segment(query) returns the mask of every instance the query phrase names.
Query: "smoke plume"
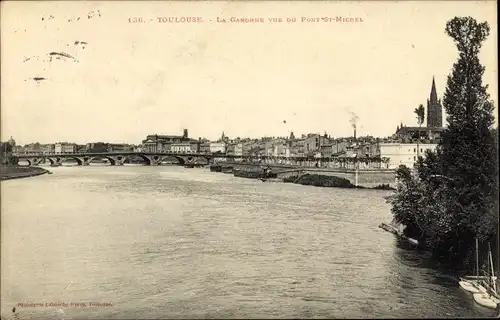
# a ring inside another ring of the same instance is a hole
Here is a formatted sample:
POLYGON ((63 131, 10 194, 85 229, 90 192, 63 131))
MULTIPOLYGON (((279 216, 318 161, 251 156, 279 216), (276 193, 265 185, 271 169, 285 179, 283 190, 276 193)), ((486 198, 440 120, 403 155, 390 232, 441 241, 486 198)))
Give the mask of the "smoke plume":
POLYGON ((350 115, 350 119, 349 121, 353 129, 356 129, 357 127, 357 122, 359 119, 359 118, 354 112, 350 111, 349 110, 350 115))

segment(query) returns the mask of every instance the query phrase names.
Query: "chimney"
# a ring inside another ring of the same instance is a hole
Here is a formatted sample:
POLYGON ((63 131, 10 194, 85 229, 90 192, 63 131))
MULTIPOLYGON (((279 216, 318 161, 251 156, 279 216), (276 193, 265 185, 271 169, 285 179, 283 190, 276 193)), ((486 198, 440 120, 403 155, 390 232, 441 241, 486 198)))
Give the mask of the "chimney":
POLYGON ((356 128, 354 128, 354 141, 356 141, 356 128))
POLYGON ((183 132, 183 138, 188 138, 188 129, 184 129, 183 132))

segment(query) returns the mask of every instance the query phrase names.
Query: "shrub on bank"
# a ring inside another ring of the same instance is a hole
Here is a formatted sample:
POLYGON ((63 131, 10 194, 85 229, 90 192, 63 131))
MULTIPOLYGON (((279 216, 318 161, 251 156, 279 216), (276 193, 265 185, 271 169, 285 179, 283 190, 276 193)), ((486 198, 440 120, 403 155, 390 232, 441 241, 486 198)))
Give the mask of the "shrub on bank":
POLYGON ((296 179, 297 181, 298 176, 291 176, 283 178, 283 182, 288 183, 293 183, 296 179))
MULTIPOLYGON (((334 176, 321 175, 315 174, 307 174, 300 176, 297 180, 297 176, 292 182, 299 184, 305 185, 309 185, 323 187, 333 187, 350 188, 354 188, 355 186, 351 184, 351 182, 347 179, 334 176)), ((290 182, 289 180, 285 182, 290 182)))
POLYGON ((260 170, 235 170, 234 172, 234 176, 237 177, 250 178, 257 179, 261 177, 261 173, 260 170))
POLYGON ((396 189, 392 187, 388 184, 381 184, 379 185, 378 185, 372 188, 372 189, 383 190, 394 190, 396 189))

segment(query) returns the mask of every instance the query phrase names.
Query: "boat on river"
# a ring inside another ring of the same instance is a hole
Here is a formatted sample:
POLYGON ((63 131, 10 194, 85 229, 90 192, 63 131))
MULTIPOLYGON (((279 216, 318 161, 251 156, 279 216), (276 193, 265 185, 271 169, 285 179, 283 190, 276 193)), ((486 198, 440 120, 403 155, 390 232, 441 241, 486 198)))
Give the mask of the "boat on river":
POLYGON ((475 302, 484 307, 492 309, 497 309, 498 306, 500 302, 500 299, 497 298, 489 293, 485 292, 480 292, 478 293, 474 293, 473 296, 475 302))
POLYGON ((215 164, 210 166, 210 171, 213 172, 221 172, 222 170, 222 166, 220 165, 215 164))
POLYGON ((475 276, 469 276, 462 278, 460 278, 459 285, 461 288, 469 292, 474 294, 479 293, 484 291, 484 288, 481 287, 480 282, 485 279, 487 278, 485 277, 480 277, 479 274, 479 258, 478 254, 479 254, 478 244, 478 240, 476 237, 476 259, 475 276))
POLYGON ((231 174, 233 173, 233 168, 234 170, 233 166, 222 166, 221 171, 222 173, 231 174))
POLYGON ((459 286, 463 289, 474 294, 479 293, 481 293, 480 288, 479 290, 477 280, 462 280, 460 281, 459 282, 459 286))
POLYGON ((476 276, 471 276, 460 278, 459 286, 465 290, 472 293, 475 302, 484 307, 492 309, 498 309, 500 304, 500 295, 497 286, 497 278, 494 274, 494 268, 490 245, 488 243, 487 267, 489 270, 484 277, 480 276, 479 275, 478 240, 476 238, 476 276))
POLYGON ((259 179, 263 182, 283 182, 283 180, 279 178, 261 178, 259 179))

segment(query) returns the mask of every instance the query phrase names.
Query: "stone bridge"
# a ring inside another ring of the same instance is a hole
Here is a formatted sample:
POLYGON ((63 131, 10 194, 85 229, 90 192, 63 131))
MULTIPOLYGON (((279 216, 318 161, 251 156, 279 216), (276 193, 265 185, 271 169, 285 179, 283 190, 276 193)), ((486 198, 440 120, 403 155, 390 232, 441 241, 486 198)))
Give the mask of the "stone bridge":
POLYGON ((176 159, 180 165, 184 165, 188 163, 200 163, 209 164, 215 162, 231 162, 244 165, 261 164, 287 166, 335 168, 352 169, 356 166, 361 169, 365 168, 380 169, 387 168, 387 159, 361 158, 325 158, 303 157, 257 156, 251 155, 243 156, 231 155, 219 153, 185 153, 163 152, 159 153, 143 152, 104 152, 102 153, 86 153, 64 154, 20 154, 14 155, 19 161, 24 160, 30 165, 38 165, 44 162, 48 162, 53 166, 59 166, 64 162, 70 160, 76 161, 77 165, 89 165, 93 160, 100 159, 107 159, 111 165, 122 165, 130 161, 134 158, 141 159, 148 165, 159 165, 163 162, 169 159, 176 159))
POLYGON ((229 156, 215 154, 187 153, 158 153, 136 152, 107 152, 105 153, 86 153, 64 154, 54 154, 24 155, 20 154, 15 156, 19 161, 23 160, 28 162, 28 165, 38 165, 41 163, 49 161, 52 166, 57 166, 62 165, 63 162, 70 160, 76 161, 77 165, 89 165, 93 160, 102 159, 108 160, 111 165, 122 165, 125 163, 130 161, 132 157, 141 158, 148 165, 159 165, 164 161, 168 159, 172 160, 175 159, 182 165, 192 162, 195 163, 210 163, 210 161, 214 159, 227 160, 229 156))

